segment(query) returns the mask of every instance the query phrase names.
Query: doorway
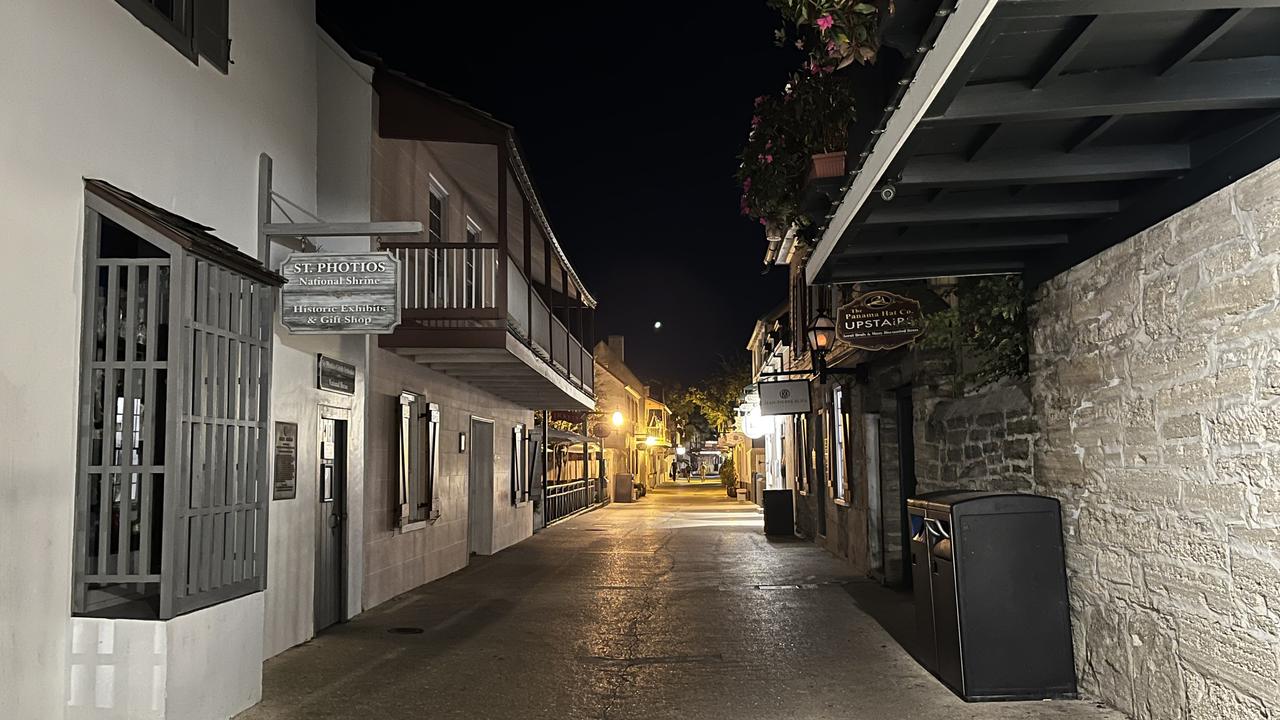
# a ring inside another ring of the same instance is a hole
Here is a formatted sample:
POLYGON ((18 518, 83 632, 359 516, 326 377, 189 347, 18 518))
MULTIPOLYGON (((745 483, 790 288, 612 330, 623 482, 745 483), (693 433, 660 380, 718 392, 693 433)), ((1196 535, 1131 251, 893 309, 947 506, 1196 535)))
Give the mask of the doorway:
POLYGON ((489 555, 492 551, 494 476, 494 421, 472 417, 470 426, 469 487, 468 518, 469 554, 489 555))
POLYGON ((897 430, 900 476, 898 505, 900 537, 897 544, 898 556, 895 561, 899 566, 899 574, 904 588, 912 588, 912 576, 910 570, 910 530, 906 502, 916 494, 916 474, 914 444, 914 410, 912 396, 912 389, 909 385, 898 388, 896 392, 897 430))
POLYGON ((344 561, 346 514, 347 454, 347 420, 344 413, 322 410, 319 425, 319 458, 317 500, 316 562, 314 588, 315 629, 317 633, 343 619, 345 587, 344 561))

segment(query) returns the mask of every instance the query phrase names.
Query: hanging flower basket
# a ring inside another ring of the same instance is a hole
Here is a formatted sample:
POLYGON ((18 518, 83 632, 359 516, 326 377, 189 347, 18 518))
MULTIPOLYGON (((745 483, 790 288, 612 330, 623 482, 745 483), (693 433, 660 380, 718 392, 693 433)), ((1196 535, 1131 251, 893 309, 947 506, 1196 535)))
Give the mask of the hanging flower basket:
POLYGON ((845 167, 846 151, 838 151, 812 155, 808 177, 809 181, 828 178, 843 177, 845 173, 845 167))

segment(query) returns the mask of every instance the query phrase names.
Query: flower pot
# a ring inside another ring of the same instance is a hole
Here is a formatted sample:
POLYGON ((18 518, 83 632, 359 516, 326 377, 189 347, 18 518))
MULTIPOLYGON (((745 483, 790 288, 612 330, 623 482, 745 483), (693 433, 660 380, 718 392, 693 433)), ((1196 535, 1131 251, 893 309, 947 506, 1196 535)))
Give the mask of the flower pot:
POLYGON ((812 155, 808 180, 827 178, 842 177, 845 173, 845 165, 846 151, 834 152, 812 155))

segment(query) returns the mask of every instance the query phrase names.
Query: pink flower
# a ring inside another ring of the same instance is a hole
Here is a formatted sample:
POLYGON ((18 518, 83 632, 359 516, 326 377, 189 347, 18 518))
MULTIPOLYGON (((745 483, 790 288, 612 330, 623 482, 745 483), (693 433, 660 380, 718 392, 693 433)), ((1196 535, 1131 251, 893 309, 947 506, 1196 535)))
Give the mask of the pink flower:
POLYGON ((773 159, 773 158, 772 154, 766 154, 764 157, 766 163, 772 163, 773 159))
POLYGON ((821 17, 816 20, 816 25, 824 32, 830 29, 834 25, 834 21, 831 15, 828 14, 821 17))
POLYGON ((837 44, 833 41, 828 41, 826 45, 826 50, 829 56, 833 56, 837 55, 837 44))
POLYGON ((766 219, 762 218, 760 218, 760 224, 764 226, 767 226, 768 223, 767 223, 766 219))
POLYGON ((753 116, 751 120, 751 126, 753 129, 758 127, 761 122, 761 118, 758 116, 753 116))

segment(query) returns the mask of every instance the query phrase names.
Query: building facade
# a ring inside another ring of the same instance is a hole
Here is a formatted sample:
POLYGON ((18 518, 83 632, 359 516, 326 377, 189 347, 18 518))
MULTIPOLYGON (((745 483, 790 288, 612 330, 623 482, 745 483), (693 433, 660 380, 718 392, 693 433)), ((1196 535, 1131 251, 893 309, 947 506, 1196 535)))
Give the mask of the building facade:
POLYGON ((38 273, 11 263, 4 272, 7 371, 0 375, 0 397, 7 405, 0 529, 4 576, 24 579, 0 591, 0 707, 16 718, 227 718, 260 699, 262 661, 394 595, 465 565, 471 553, 492 553, 531 535, 536 489, 530 439, 534 410, 593 407, 590 299, 548 227, 508 126, 356 57, 318 29, 311 2, 230 3, 207 0, 162 5, 122 0, 114 3, 15 2, 0 8, 0 31, 11 53, 0 74, 6 100, 0 114, 4 214, 38 273), (371 251, 396 253, 404 271, 402 325, 391 335, 293 334, 281 322, 279 295, 287 257, 371 251), (397 246, 373 231, 419 221, 423 231, 397 246), (460 117, 483 131, 460 138, 431 135, 440 124, 456 128, 460 117), (451 361, 463 353, 502 373, 471 373, 451 361))
POLYGON ((1279 643, 1266 602, 1280 563, 1274 551, 1277 529, 1266 510, 1273 483, 1268 464, 1273 426, 1267 381, 1277 302, 1275 237, 1280 193, 1279 93, 1263 90, 1248 109, 1233 94, 1274 67, 1278 47, 1250 41, 1280 30, 1276 7, 1254 14, 1217 7, 1234 21, 1207 31, 1207 9, 1152 1, 1111 8, 1031 3, 993 1, 936 14, 933 24, 894 28, 905 40, 888 45, 891 62, 850 72, 886 113, 851 128, 847 186, 820 216, 831 218, 812 243, 774 243, 767 260, 789 266, 793 355, 781 370, 808 375, 814 411, 788 419, 798 531, 874 578, 899 586, 910 584, 904 501, 938 488, 1038 493, 1061 503, 1077 673, 1082 691, 1137 718, 1254 718, 1276 713, 1280 689, 1279 643), (829 371, 822 373, 804 331, 867 291, 889 291, 917 301, 926 319, 959 311, 970 283, 955 276, 1017 276, 1027 291, 1027 315, 1011 317, 1026 339, 1030 372, 972 380, 984 357, 970 346, 922 341, 889 350, 866 350, 838 341, 821 357, 829 371), (1177 170, 1157 170, 1136 157, 1165 141, 1191 153, 1177 170), (1156 107, 1149 102, 1170 100, 1161 72, 1212 79, 1188 97, 1156 107), (1179 37, 1134 33, 1135 24, 1184 28, 1179 37), (1131 38, 1121 56, 1108 54, 1108 32, 1131 38), (1254 78, 1228 77, 1227 66, 1259 68, 1254 78), (1043 29, 1042 44, 1020 45, 1032 27, 1043 29), (1130 79, 1145 90, 1142 98, 1116 88, 1130 79), (1095 160, 1123 158, 1118 167, 1102 172, 1095 160), (1111 105, 1091 104, 1103 92, 1117 92, 1111 105))

